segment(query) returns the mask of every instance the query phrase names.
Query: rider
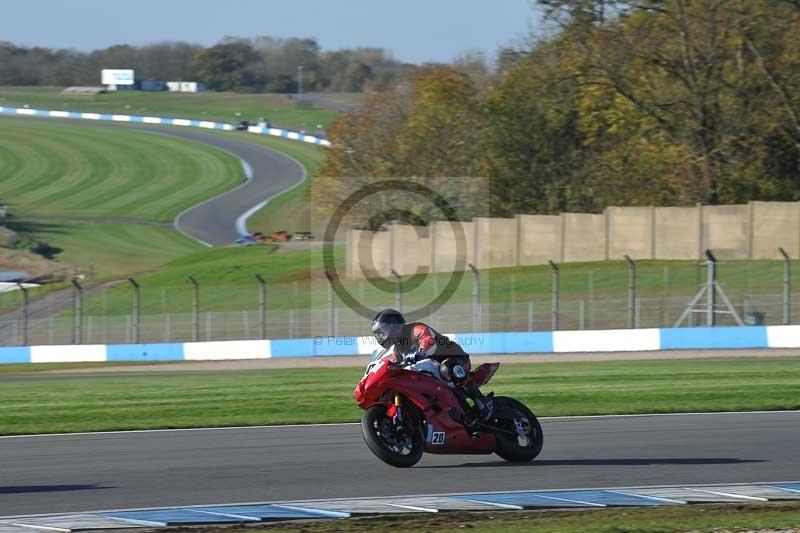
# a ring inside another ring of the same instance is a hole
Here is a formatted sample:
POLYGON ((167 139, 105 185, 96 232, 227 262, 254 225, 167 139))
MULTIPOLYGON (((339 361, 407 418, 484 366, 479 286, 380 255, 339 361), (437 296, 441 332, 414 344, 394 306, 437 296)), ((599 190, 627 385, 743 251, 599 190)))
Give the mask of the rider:
POLYGON ((424 361, 436 361, 439 365, 439 374, 444 381, 454 386, 452 388, 461 403, 468 407, 466 397, 471 398, 477 409, 476 416, 471 420, 465 422, 469 425, 473 424, 479 419, 487 420, 492 414, 492 399, 481 394, 477 386, 470 384, 463 386, 463 382, 469 373, 471 366, 469 356, 458 344, 422 322, 407 323, 401 313, 393 309, 387 309, 377 313, 372 321, 371 330, 378 343, 386 350, 393 345, 396 359, 406 365, 414 365, 424 361))

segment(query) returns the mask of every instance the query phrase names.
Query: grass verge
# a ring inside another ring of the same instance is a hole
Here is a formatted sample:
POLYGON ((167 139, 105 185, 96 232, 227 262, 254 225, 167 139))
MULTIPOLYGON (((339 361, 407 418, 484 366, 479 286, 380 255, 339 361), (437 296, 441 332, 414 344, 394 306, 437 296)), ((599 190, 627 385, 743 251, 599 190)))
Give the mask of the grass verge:
MULTIPOLYGON (((253 531, 273 531, 303 533, 390 531, 397 533, 414 533, 422 531, 451 532, 470 530, 492 533, 536 532, 551 533, 579 532, 584 533, 662 533, 690 531, 700 533, 710 532, 784 530, 800 527, 800 502, 745 505, 700 505, 651 508, 607 509, 572 511, 553 510, 537 511, 505 511, 474 513, 457 513, 387 516, 287 524, 270 524, 241 526, 224 529, 230 533, 243 533, 253 531)), ((198 531, 212 531, 201 527, 198 531)))
MULTIPOLYGON (((352 390, 361 377, 362 368, 303 369, 158 375, 156 367, 153 374, 91 375, 34 375, 27 378, 7 375, 0 390, 0 433, 17 434, 140 429, 239 426, 277 424, 346 422, 359 421, 360 411, 352 399, 352 390)), ((775 358, 756 358, 527 364, 518 364, 500 371, 487 389, 525 401, 539 416, 674 412, 800 409, 800 358, 775 358)))
POLYGON ((95 273, 95 279, 117 278, 136 272, 148 271, 179 257, 207 249, 203 246, 169 227, 138 224, 104 223, 59 220, 33 221, 11 221, 6 226, 18 232, 21 237, 45 241, 56 250, 55 257, 56 261, 50 268, 56 268, 61 264, 78 266, 85 271, 95 273))

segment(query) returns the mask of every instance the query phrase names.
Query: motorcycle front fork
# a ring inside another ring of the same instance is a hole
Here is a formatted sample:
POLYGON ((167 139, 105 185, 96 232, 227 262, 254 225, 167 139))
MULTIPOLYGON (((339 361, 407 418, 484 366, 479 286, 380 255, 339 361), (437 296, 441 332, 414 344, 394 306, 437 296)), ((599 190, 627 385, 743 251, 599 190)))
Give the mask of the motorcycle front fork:
POLYGON ((394 393, 394 402, 396 410, 395 414, 393 418, 393 422, 395 426, 398 431, 403 431, 404 429, 402 414, 402 396, 398 393, 394 393))

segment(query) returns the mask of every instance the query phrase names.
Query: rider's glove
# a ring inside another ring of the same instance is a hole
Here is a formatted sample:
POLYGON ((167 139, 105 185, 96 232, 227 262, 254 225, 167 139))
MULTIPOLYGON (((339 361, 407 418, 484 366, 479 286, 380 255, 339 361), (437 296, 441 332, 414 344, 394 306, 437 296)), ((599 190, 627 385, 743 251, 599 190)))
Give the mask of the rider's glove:
POLYGON ((420 354, 421 356, 421 351, 418 346, 409 352, 403 355, 403 363, 406 367, 415 364, 417 361, 420 354))

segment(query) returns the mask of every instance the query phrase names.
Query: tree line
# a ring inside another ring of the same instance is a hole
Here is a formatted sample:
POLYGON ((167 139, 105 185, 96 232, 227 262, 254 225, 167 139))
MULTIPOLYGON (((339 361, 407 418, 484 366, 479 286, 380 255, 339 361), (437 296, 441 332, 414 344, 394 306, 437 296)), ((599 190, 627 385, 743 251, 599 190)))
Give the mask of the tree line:
POLYGON ((129 68, 135 70, 137 79, 179 80, 202 81, 211 89, 245 92, 296 92, 298 88, 298 67, 302 66, 303 89, 309 91, 358 92, 386 87, 415 70, 415 65, 400 62, 381 48, 361 48, 324 51, 313 38, 278 38, 263 36, 250 39, 227 37, 214 46, 206 47, 184 42, 167 42, 141 46, 117 45, 89 52, 41 47, 24 47, 0 41, 0 86, 99 86, 101 68, 129 68))
MULTIPOLYGON (((506 216, 515 213, 599 212, 608 205, 657 205, 730 204, 753 200, 800 201, 800 1, 791 0, 541 0, 536 3, 548 22, 548 37, 534 39, 526 50, 505 50, 496 72, 478 75, 463 65, 422 69, 412 73, 406 81, 369 97, 361 110, 341 116, 327 132, 334 145, 322 168, 316 203, 323 211, 336 203, 334 183, 342 177, 367 180, 366 176, 480 176, 484 192, 471 210, 481 215, 506 216)), ((451 180, 454 190, 460 180, 451 180)))

